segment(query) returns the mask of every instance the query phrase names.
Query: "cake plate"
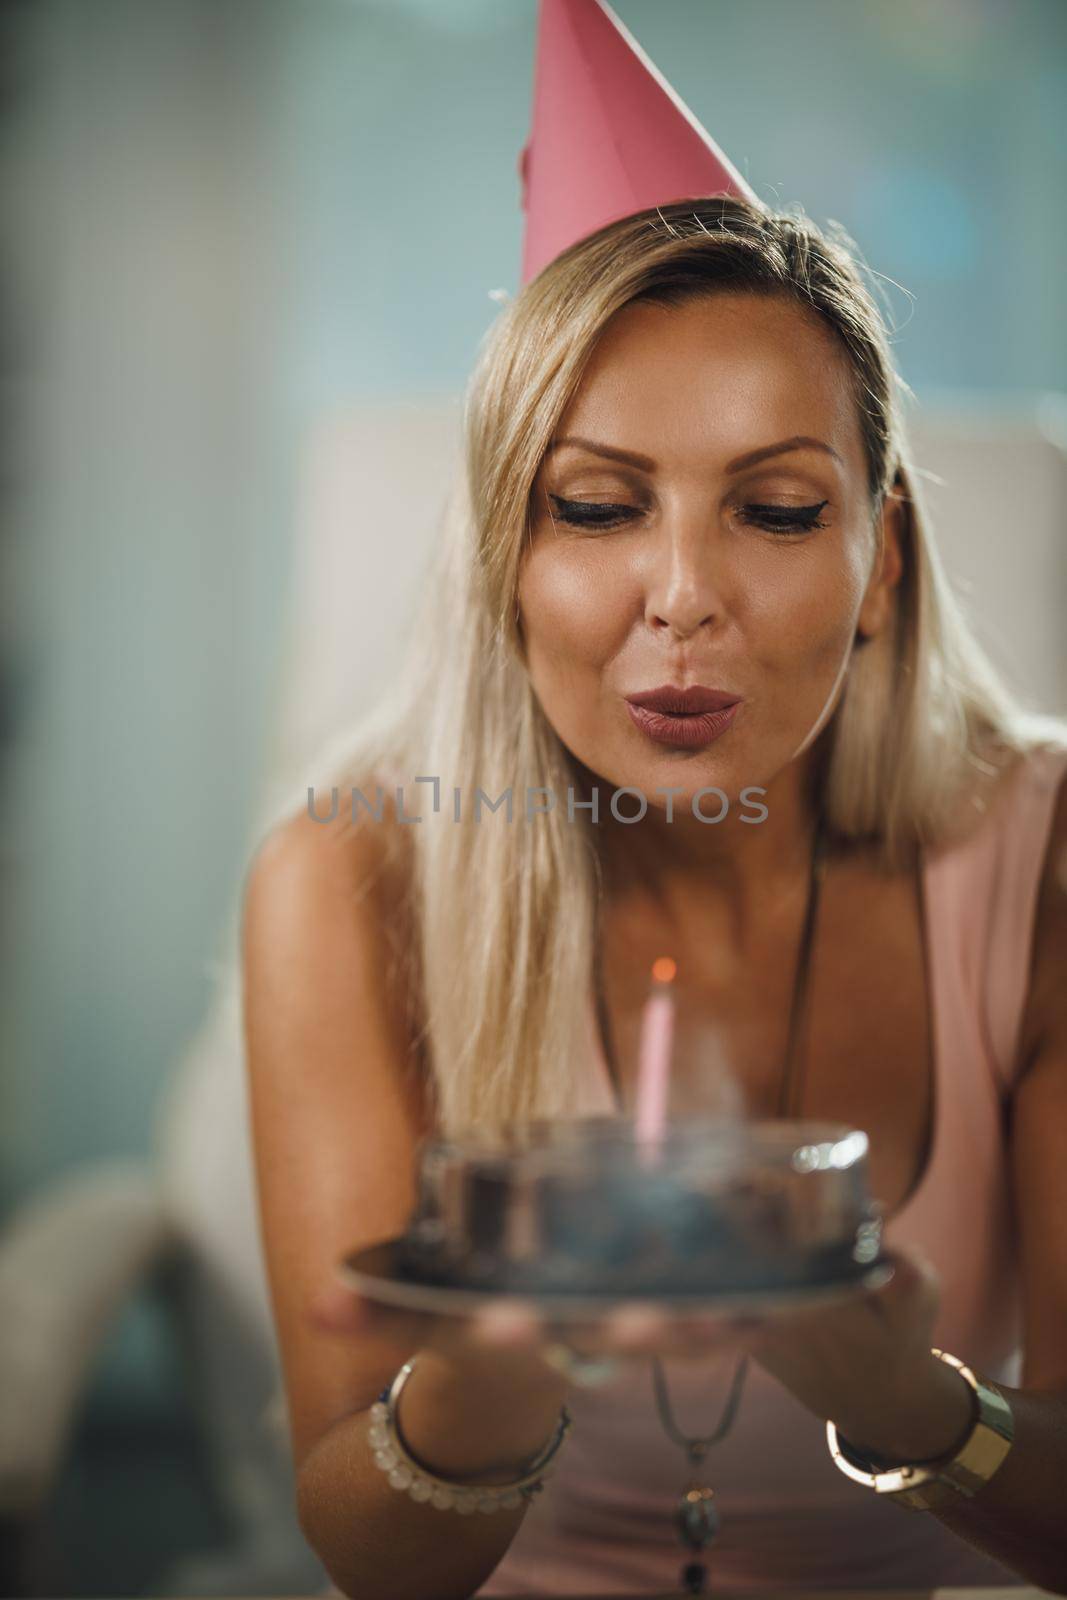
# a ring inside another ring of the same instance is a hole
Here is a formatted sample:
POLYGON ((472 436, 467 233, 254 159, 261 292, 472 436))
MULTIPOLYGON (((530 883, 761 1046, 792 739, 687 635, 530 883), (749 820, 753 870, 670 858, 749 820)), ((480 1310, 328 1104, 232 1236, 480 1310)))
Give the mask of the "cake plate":
POLYGON ((554 1324, 574 1326, 595 1322, 619 1308, 639 1305, 677 1316, 773 1316, 807 1308, 846 1302, 859 1294, 877 1290, 892 1280, 893 1264, 884 1257, 876 1258, 863 1272, 839 1281, 810 1286, 715 1294, 695 1292, 687 1295, 669 1294, 527 1290, 429 1285, 404 1274, 399 1263, 401 1236, 348 1254, 340 1265, 340 1277, 350 1288, 370 1301, 399 1310, 431 1316, 473 1316, 494 1302, 519 1300, 535 1306, 554 1324))

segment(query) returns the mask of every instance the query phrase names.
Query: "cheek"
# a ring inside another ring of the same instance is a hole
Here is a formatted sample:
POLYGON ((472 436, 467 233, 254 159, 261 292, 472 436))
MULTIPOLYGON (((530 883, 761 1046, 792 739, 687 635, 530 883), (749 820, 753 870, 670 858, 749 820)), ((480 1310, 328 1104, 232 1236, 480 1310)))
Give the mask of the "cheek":
POLYGON ((599 666, 616 648, 632 610, 627 581, 617 564, 570 558, 565 551, 535 548, 529 553, 519 581, 518 599, 531 668, 537 659, 569 666, 585 662, 599 666))
POLYGON ((791 569, 779 562, 771 580, 759 582, 754 574, 744 588, 747 625, 741 626, 750 643, 767 662, 795 669, 800 665, 831 670, 838 668, 852 646, 864 583, 862 561, 845 558, 840 551, 824 553, 809 547, 813 559, 791 569))

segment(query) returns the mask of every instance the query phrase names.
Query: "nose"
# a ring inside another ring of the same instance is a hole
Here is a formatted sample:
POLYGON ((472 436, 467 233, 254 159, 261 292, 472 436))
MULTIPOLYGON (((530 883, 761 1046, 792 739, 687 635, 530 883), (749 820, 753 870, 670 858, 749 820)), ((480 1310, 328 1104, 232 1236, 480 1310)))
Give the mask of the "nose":
POLYGON ((668 631, 680 638, 686 638, 699 629, 716 621, 723 611, 721 552, 717 552, 715 534, 704 518, 697 522, 664 526, 662 538, 650 552, 650 564, 646 590, 645 620, 651 629, 658 631, 668 631))

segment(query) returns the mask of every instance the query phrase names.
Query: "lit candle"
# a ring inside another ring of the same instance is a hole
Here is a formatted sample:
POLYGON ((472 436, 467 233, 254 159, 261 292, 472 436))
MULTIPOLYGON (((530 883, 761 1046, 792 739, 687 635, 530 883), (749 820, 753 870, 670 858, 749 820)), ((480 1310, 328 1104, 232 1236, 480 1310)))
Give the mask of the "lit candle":
POLYGON ((652 986, 642 1014, 635 1116, 635 1138, 644 1159, 654 1158, 662 1141, 668 1112, 671 1052, 674 1023, 674 1003, 672 985, 676 970, 676 963, 669 957, 660 957, 654 963, 652 969, 652 986))

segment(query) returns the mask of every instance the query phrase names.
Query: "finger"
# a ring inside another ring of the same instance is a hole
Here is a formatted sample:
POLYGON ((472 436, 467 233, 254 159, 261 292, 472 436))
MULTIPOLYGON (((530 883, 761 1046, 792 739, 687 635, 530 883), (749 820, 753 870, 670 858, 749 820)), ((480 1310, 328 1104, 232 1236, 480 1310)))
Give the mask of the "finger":
POLYGON ((930 1258, 920 1250, 910 1246, 907 1250, 896 1249, 889 1252, 889 1260, 894 1270, 894 1278, 889 1281, 899 1283, 903 1289, 917 1288, 940 1283, 940 1273, 930 1258))
POLYGON ((335 1282, 322 1289, 311 1301, 306 1314, 309 1322, 319 1332, 339 1338, 374 1337, 391 1340, 400 1348, 415 1348, 428 1341, 433 1326, 437 1319, 426 1314, 386 1305, 362 1295, 341 1282, 335 1282))
POLYGON ((906 1250, 897 1249, 888 1253, 888 1261, 892 1268, 893 1276, 880 1290, 874 1291, 879 1307, 888 1315, 892 1315, 899 1307, 910 1304, 932 1317, 936 1314, 940 1302, 941 1276, 932 1261, 920 1251, 910 1247, 906 1250))
POLYGON ((677 1354, 681 1356, 701 1356, 733 1346, 751 1322, 754 1326, 759 1320, 731 1316, 721 1313, 672 1313, 647 1303, 633 1302, 617 1308, 605 1317, 603 1325, 604 1348, 620 1354, 677 1354))
POLYGON ((307 1308, 307 1319, 319 1332, 350 1335, 366 1331, 375 1319, 377 1309, 362 1296, 340 1283, 334 1283, 319 1291, 312 1299, 307 1308))
POLYGON ((603 1318, 602 1335, 605 1348, 623 1353, 640 1353, 657 1348, 665 1341, 669 1322, 664 1313, 653 1305, 633 1301, 615 1308, 603 1318))
MULTIPOLYGON (((688 1316, 668 1328, 658 1348, 659 1354, 675 1356, 682 1360, 696 1360, 719 1359, 751 1349, 758 1333, 748 1332, 748 1325, 740 1321, 708 1316, 700 1317, 688 1316)), ((752 1327, 758 1329, 761 1325, 753 1322, 752 1327)))
POLYGON ((492 1302, 475 1313, 471 1323, 471 1337, 476 1343, 499 1349, 534 1349, 544 1337, 544 1319, 536 1307, 528 1301, 508 1298, 492 1302))

